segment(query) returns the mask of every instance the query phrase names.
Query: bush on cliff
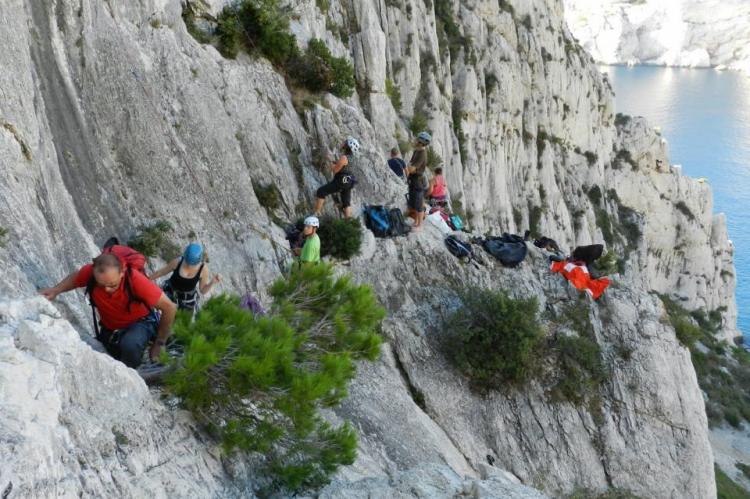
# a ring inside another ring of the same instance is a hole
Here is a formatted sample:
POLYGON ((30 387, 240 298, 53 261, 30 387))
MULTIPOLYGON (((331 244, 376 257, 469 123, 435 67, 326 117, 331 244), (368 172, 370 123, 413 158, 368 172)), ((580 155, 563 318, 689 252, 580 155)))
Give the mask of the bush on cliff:
POLYGON ((385 314, 368 286, 353 284, 348 277, 334 278, 332 267, 322 264, 292 271, 288 278, 276 281, 269 290, 274 302, 268 316, 255 318, 250 311, 240 308, 238 298, 224 295, 209 299, 193 322, 183 319, 175 325, 175 336, 184 346, 184 355, 166 381, 167 387, 197 419, 219 437, 225 450, 262 453, 273 483, 272 488, 289 493, 324 485, 339 465, 352 463, 356 455, 356 434, 348 423, 336 428, 323 419, 318 410, 337 406, 347 395, 347 384, 355 375, 355 360, 374 360, 379 356, 381 340, 377 330, 385 314))
POLYGON ((241 0, 225 6, 218 17, 217 33, 220 51, 225 57, 235 58, 243 46, 248 53, 259 53, 268 59, 278 68, 284 71, 294 83, 314 92, 329 92, 344 98, 351 96, 355 87, 354 67, 346 58, 333 56, 328 48, 322 40, 312 39, 304 52, 299 49, 296 38, 289 30, 290 9, 281 6, 278 0, 241 0))
POLYGON ((354 218, 344 219, 335 218, 330 216, 326 216, 321 219, 318 232, 321 242, 321 255, 325 256, 329 255, 340 259, 347 260, 359 254, 363 236, 363 229, 359 219, 354 218))
POLYGON ((504 292, 477 288, 470 288, 461 295, 462 306, 447 319, 445 326, 447 355, 460 371, 470 378, 475 387, 481 390, 495 389, 507 383, 515 384, 525 382, 533 372, 538 355, 537 349, 541 346, 544 336, 537 317, 538 307, 536 299, 513 299, 504 292))

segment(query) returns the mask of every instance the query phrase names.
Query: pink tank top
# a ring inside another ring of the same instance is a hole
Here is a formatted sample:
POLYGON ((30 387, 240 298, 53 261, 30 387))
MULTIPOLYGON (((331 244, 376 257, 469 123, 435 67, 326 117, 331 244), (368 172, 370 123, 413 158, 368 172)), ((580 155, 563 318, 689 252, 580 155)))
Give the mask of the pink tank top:
POLYGON ((431 196, 434 197, 442 197, 446 195, 446 186, 445 181, 442 174, 435 177, 435 184, 433 188, 431 196))

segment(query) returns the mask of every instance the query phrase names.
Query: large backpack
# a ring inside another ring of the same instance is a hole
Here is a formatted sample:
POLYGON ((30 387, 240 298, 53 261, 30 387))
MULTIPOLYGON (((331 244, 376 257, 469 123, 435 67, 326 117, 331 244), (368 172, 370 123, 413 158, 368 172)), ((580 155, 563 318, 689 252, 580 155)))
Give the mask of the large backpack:
MULTIPOLYGON (((133 270, 146 274, 145 267, 146 261, 146 257, 134 249, 127 246, 119 245, 111 245, 104 248, 101 254, 113 254, 119 257, 125 264, 125 289, 128 296, 128 309, 133 302, 141 301, 133 294, 130 281, 133 270)), ((92 310, 95 332, 98 340, 100 334, 98 322, 96 315, 94 302, 92 296, 92 292, 96 284, 93 274, 87 283, 85 293, 88 297, 92 310)))
POLYGON ((365 207, 365 226, 370 229, 376 237, 386 237, 390 234, 391 226, 389 213, 387 209, 381 205, 370 205, 365 207))
POLYGON ((595 245, 580 246, 575 248, 571 254, 570 259, 572 261, 579 261, 583 262, 588 266, 601 257, 603 253, 603 245, 599 244, 593 244, 595 245))
POLYGON ((402 212, 399 208, 392 208, 389 212, 389 220, 391 225, 390 232, 390 236, 400 236, 408 234, 410 232, 411 228, 405 223, 402 212))
POLYGON ((453 235, 450 235, 445 238, 445 244, 448 249, 452 254, 458 258, 471 257, 473 253, 471 248, 469 244, 465 243, 453 235))
POLYGON ((528 250, 525 242, 522 237, 507 233, 498 238, 491 238, 486 240, 483 245, 485 249, 497 259, 506 267, 516 267, 525 259, 528 250))
POLYGON ((102 251, 102 254, 106 254, 110 253, 115 255, 125 262, 127 268, 141 272, 145 275, 146 273, 145 267, 146 263, 146 257, 136 250, 130 247, 122 245, 113 245, 106 248, 102 251))

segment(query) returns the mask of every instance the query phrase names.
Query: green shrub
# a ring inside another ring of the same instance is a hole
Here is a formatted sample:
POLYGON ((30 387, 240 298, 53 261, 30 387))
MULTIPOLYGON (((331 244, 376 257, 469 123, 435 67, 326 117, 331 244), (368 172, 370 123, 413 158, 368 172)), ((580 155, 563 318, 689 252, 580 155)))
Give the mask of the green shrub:
POLYGON ((196 19, 194 10, 190 3, 185 3, 183 7, 182 18, 186 26, 188 33, 197 41, 202 44, 210 43, 211 39, 211 35, 197 26, 195 20, 196 19))
POLYGON ((266 473, 274 480, 271 488, 288 494, 324 485, 340 465, 352 463, 356 456, 356 434, 348 422, 336 428, 325 421, 318 411, 337 406, 347 395, 347 385, 355 374, 355 360, 376 360, 382 339, 376 333, 384 314, 369 286, 354 285, 348 277, 334 278, 332 266, 322 264, 293 270, 288 278, 276 281, 269 290, 273 300, 269 316, 255 318, 250 311, 239 308, 239 298, 222 295, 207 301, 193 322, 183 317, 174 325, 175 336, 184 346, 184 356, 174 362, 175 370, 165 378, 167 390, 220 440, 226 452, 262 453, 266 473))
POLYGON ((500 388, 504 385, 524 383, 534 371, 539 349, 543 340, 543 333, 537 318, 538 306, 536 299, 513 299, 504 292, 477 288, 471 288, 460 295, 462 306, 446 320, 444 327, 446 352, 448 357, 457 368, 470 379, 474 387, 483 391, 500 388))
POLYGON ((715 473, 717 492, 717 499, 750 499, 750 493, 741 486, 735 482, 728 476, 715 464, 715 473))
POLYGON ((427 154, 426 163, 427 167, 433 170, 443 164, 443 160, 441 156, 432 148, 427 148, 427 154))
POLYGON ((612 225, 607 211, 602 208, 595 208, 595 213, 596 223, 602 232, 602 236, 608 246, 612 246, 615 242, 615 237, 612 229, 612 225))
POLYGON ((329 255, 340 259, 347 260, 359 254, 363 236, 363 229, 361 224, 357 218, 342 219, 327 216, 320 219, 320 227, 318 232, 321 242, 321 256, 325 256, 329 255))
POLYGON ((435 16, 438 23, 438 41, 443 49, 447 43, 451 59, 451 61, 455 61, 458 55, 459 50, 463 47, 465 56, 469 54, 471 48, 470 37, 462 35, 459 26, 454 19, 451 4, 451 0, 434 0, 434 4, 435 16))
POLYGON ((4 247, 7 243, 7 238, 9 234, 9 230, 3 227, 0 227, 0 248, 4 247))
POLYGON ((253 180, 252 184, 255 195, 260 205, 267 209, 272 210, 279 208, 281 200, 281 196, 279 191, 275 184, 270 183, 265 186, 253 180))
POLYGON ((311 40, 304 54, 299 50, 295 36, 289 30, 289 9, 281 7, 278 0, 242 0, 224 7, 219 16, 217 31, 220 52, 226 57, 235 58, 242 46, 249 52, 256 52, 261 54, 272 62, 276 67, 287 71, 292 80, 314 92, 330 92, 340 97, 348 97, 352 95, 355 87, 354 68, 346 58, 333 57, 324 42, 318 39, 311 40))
POLYGON ((688 312, 675 301, 663 294, 661 298, 668 316, 670 323, 675 330, 676 336, 682 345, 689 348, 693 347, 696 341, 698 341, 702 338, 703 334, 700 327, 694 323, 688 312))
POLYGON ((600 386, 607 377, 601 359, 601 349, 594 339, 584 336, 565 336, 559 335, 554 342, 553 348, 557 358, 557 364, 560 370, 559 379, 552 391, 553 395, 557 398, 567 400, 579 406, 595 396, 600 386))
POLYGON ((385 82, 386 93, 390 100, 393 106, 397 113, 401 111, 402 103, 400 90, 397 85, 395 85, 393 81, 387 78, 385 82))
POLYGON ((216 33, 219 42, 218 47, 221 54, 227 58, 234 59, 238 54, 242 45, 242 28, 234 8, 230 6, 225 6, 220 13, 217 19, 217 24, 216 33))
POLYGON ((746 464, 740 462, 736 462, 735 465, 736 468, 741 471, 746 478, 750 479, 750 466, 746 464))
POLYGON ((594 265, 596 270, 603 276, 610 275, 614 274, 619 272, 619 259, 617 255, 612 250, 608 250, 607 253, 597 260, 594 265))
POLYGON ((555 385, 551 391, 553 399, 566 400, 578 405, 588 403, 591 410, 599 409, 591 404, 598 404, 599 398, 598 394, 600 386, 606 379, 606 373, 601 357, 601 349, 596 341, 594 327, 591 321, 587 300, 582 297, 564 308, 558 321, 575 332, 577 336, 569 336, 558 334, 552 342, 551 347, 557 369, 555 385))
POLYGON ((150 225, 140 225, 138 231, 126 244, 139 252, 148 257, 160 256, 164 260, 171 260, 180 254, 180 249, 169 239, 169 235, 173 232, 173 226, 168 222, 163 220, 159 220, 150 225))
POLYGON ((428 122, 427 117, 424 113, 417 111, 412 117, 409 124, 409 128, 413 135, 417 136, 416 135, 423 131, 428 131, 428 122))
POLYGON ((323 41, 318 39, 311 39, 305 54, 293 58, 288 64, 291 76, 300 84, 312 92, 330 92, 337 96, 345 98, 352 95, 355 87, 354 68, 346 59, 334 57, 323 41))

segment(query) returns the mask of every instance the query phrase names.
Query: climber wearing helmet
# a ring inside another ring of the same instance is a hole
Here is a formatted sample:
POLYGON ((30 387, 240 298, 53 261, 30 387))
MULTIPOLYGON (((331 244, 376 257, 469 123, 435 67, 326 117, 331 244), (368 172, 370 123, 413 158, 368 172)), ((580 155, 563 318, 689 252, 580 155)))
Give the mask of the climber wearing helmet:
POLYGON ((209 281, 208 257, 202 245, 198 243, 191 243, 186 247, 182 256, 174 259, 158 270, 147 277, 153 281, 171 272, 169 279, 163 283, 162 288, 165 294, 176 303, 181 310, 196 311, 198 303, 197 286, 201 295, 206 295, 216 283, 220 282, 220 276, 217 274, 209 281))
POLYGON ((340 193, 343 211, 346 218, 350 218, 352 214, 351 201, 351 193, 355 180, 349 168, 351 159, 360 150, 360 143, 354 137, 348 137, 344 142, 341 147, 342 154, 336 162, 332 164, 331 168, 334 174, 333 180, 319 188, 316 193, 315 214, 319 216, 322 210, 325 201, 325 197, 336 193, 340 193))
POLYGON ((408 202, 409 216, 414 219, 414 227, 420 227, 425 215, 424 197, 427 186, 425 178, 425 171, 427 164, 427 147, 431 142, 431 137, 428 132, 423 131, 418 134, 413 153, 409 165, 405 171, 407 175, 408 189, 408 202))
POLYGON ((309 216, 304 221, 303 237, 305 238, 304 246, 298 251, 300 256, 299 261, 302 263, 318 263, 320 260, 320 240, 317 231, 320 225, 319 219, 315 216, 309 216))

